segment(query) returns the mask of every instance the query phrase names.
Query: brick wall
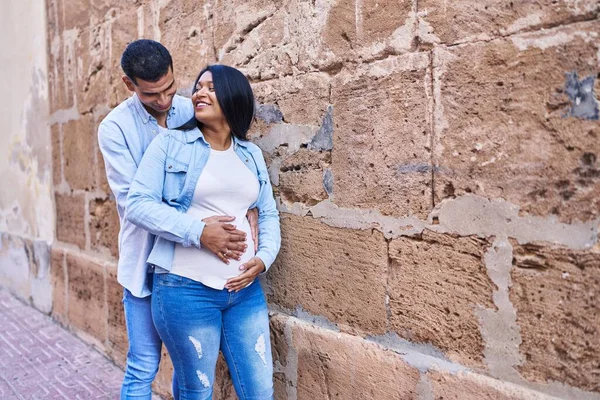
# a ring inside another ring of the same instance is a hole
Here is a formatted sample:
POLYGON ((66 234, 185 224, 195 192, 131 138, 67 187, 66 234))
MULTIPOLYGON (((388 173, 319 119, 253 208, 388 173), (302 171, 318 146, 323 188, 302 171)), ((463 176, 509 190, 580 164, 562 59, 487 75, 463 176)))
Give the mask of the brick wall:
MULTIPOLYGON (((189 93, 193 78, 206 63, 220 62, 240 68, 250 77, 259 105, 251 139, 263 149, 280 206, 283 240, 281 252, 265 283, 271 307, 277 399, 543 399, 600 399, 600 246, 597 239, 600 220, 600 127, 597 97, 600 90, 600 6, 594 0, 519 2, 497 1, 264 1, 143 0, 139 1, 47 0, 49 97, 58 242, 52 246, 53 316, 122 364, 127 347, 116 272, 118 220, 96 141, 97 125, 110 109, 129 96, 120 78, 119 56, 128 42, 141 37, 161 40, 172 52, 181 93, 189 93)), ((216 399, 234 399, 222 361, 216 399)), ((155 388, 168 393, 171 366, 165 361, 155 388)))

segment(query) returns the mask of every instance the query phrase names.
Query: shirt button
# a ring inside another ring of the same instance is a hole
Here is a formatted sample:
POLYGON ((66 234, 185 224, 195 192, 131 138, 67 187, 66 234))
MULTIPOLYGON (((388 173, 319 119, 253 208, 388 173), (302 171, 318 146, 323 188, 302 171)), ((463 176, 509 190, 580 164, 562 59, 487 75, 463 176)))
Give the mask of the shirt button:
POLYGON ((245 159, 246 164, 249 160, 247 159, 245 159))
POLYGON ((172 169, 172 165, 170 165, 169 164, 168 169, 172 169))

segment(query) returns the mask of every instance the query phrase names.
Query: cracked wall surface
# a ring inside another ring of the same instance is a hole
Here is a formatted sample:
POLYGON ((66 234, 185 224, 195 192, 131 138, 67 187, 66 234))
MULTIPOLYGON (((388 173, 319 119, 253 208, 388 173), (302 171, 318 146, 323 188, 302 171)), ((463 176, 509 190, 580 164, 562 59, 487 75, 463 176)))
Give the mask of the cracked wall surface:
POLYGON ((49 276, 50 253, 48 248, 55 236, 54 197, 52 186, 51 136, 48 122, 49 112, 46 33, 46 21, 43 1, 29 0, 4 5, 0 21, 0 34, 4 41, 0 60, 4 78, 0 84, 4 95, 2 100, 3 116, 0 122, 0 179, 2 186, 0 193, 0 285, 32 303, 41 310, 50 311, 52 303, 52 294, 49 276), (29 23, 23 24, 25 18, 29 23))
MULTIPOLYGON (((142 0, 128 3, 111 0, 47 0, 47 80, 51 150, 41 151, 40 144, 13 146, 2 172, 22 168, 24 150, 36 155, 47 167, 30 172, 32 177, 51 170, 56 212, 56 241, 49 252, 52 315, 121 364, 127 348, 116 270, 118 219, 96 142, 96 127, 109 110, 129 95, 120 80, 119 56, 128 42, 141 37, 159 40, 172 51, 180 93, 188 96, 196 73, 207 63, 221 62, 240 68, 250 78, 259 104, 251 137, 266 157, 282 221, 282 251, 263 283, 270 303, 276 399, 600 399, 600 308, 595 300, 600 289, 600 122, 597 117, 600 88, 600 5, 594 0, 571 0, 527 2, 487 1, 257 0, 142 0)), ((215 399, 235 399, 223 360, 218 361, 215 399)), ((166 356, 155 385, 161 393, 169 392, 171 367, 166 356)), ((3 237, 4 260, 19 241, 3 237)), ((33 249, 29 261, 43 252, 32 242, 21 246, 33 249)), ((23 215, 41 209, 22 204, 23 215)), ((14 212, 7 200, 4 214, 14 212)))

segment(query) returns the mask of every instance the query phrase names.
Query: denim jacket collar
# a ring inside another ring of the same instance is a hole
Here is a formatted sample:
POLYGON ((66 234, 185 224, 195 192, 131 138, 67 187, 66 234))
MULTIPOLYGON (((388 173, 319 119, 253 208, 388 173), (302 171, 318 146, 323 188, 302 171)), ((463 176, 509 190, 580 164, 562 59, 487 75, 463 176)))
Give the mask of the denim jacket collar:
MULTIPOLYGON (((145 108, 143 104, 135 92, 132 97, 133 97, 133 103, 136 111, 144 124, 146 124, 153 118, 149 112, 145 108)), ((172 116, 176 114, 176 107, 173 101, 171 108, 170 108, 168 112, 167 117, 169 120, 172 116)))
MULTIPOLYGON (((186 143, 191 143, 195 141, 200 137, 204 143, 208 146, 209 144, 204 137, 204 136, 200 129, 196 127, 196 128, 185 132, 186 143)), ((248 141, 243 141, 232 135, 234 146, 239 146, 247 148, 248 141)))

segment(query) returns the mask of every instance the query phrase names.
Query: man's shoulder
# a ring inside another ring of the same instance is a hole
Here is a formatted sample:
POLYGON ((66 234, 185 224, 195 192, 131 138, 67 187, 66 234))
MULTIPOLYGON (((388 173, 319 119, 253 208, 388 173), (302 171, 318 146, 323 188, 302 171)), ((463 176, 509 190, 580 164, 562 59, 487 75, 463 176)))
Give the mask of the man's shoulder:
POLYGON ((114 124, 119 125, 130 123, 134 121, 134 114, 135 110, 132 103, 133 101, 133 97, 131 97, 122 102, 108 113, 105 118, 101 121, 100 126, 105 126, 114 124))
POLYGON ((174 102, 176 102, 179 104, 187 104, 191 105, 191 99, 187 97, 177 94, 175 94, 174 97, 174 102))
POLYGON ((193 116, 194 110, 193 105, 191 99, 177 94, 174 96, 173 103, 174 107, 183 111, 182 117, 187 120, 193 116))

